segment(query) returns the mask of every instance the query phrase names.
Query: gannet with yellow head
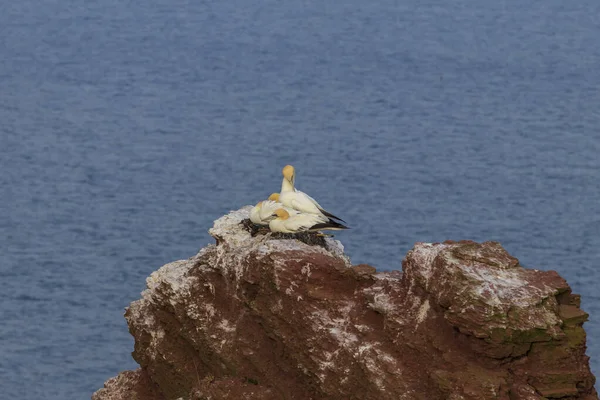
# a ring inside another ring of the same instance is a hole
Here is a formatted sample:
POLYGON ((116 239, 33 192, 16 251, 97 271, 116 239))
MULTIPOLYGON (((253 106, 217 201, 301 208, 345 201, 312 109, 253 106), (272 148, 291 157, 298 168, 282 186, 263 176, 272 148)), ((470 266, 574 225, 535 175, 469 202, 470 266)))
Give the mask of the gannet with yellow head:
POLYGON ((349 228, 326 217, 317 214, 297 213, 295 215, 291 215, 288 210, 281 208, 275 210, 272 215, 273 219, 269 222, 269 227, 272 232, 291 233, 295 233, 311 231, 334 230, 338 230, 349 229, 349 228))
POLYGON ((281 192, 291 191, 295 191, 294 185, 295 183, 295 168, 291 165, 287 165, 282 169, 283 178, 281 192))
MULTIPOLYGON (((271 220, 275 218, 273 214, 275 210, 280 208, 287 209, 286 207, 279 203, 279 193, 272 193, 267 200, 260 201, 256 206, 251 209, 250 214, 250 220, 254 223, 260 225, 268 225, 271 220)), ((288 212, 292 214, 298 213, 294 210, 288 209, 288 212)))
POLYGON ((314 199, 305 193, 295 188, 295 171, 294 167, 290 165, 286 165, 282 171, 283 177, 279 202, 288 207, 303 213, 314 214, 323 216, 329 219, 333 219, 345 222, 344 220, 328 212, 314 199))

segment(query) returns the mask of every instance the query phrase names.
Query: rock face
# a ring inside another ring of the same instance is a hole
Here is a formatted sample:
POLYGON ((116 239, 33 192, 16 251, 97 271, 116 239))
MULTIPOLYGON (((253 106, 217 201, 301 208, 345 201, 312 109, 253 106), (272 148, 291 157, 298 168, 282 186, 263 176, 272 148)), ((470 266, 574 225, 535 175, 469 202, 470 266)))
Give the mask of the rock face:
POLYGON ((248 216, 247 207, 218 219, 210 232, 218 244, 208 246, 192 259, 167 264, 150 276, 141 299, 132 303, 125 315, 135 340, 133 356, 142 368, 119 374, 93 395, 92 400, 151 399, 274 399, 314 400, 323 399, 523 400, 546 399, 598 399, 585 352, 585 332, 582 326, 588 315, 579 309, 579 298, 556 272, 525 269, 497 243, 464 241, 439 244, 417 243, 403 261, 403 272, 376 273, 369 265, 352 266, 340 243, 327 237, 325 247, 305 244, 295 239, 274 239, 270 234, 252 236, 240 222, 248 216))

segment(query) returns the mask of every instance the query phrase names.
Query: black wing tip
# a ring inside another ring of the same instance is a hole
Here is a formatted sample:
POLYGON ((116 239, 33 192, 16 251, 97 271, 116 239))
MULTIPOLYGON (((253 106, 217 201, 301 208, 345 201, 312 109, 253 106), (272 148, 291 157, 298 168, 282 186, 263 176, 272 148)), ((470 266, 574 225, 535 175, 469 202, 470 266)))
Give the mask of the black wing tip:
POLYGON ((329 220, 329 224, 339 228, 340 229, 350 229, 349 227, 345 225, 331 219, 329 220))
POLYGON ((330 220, 329 222, 325 223, 321 223, 314 225, 309 229, 312 230, 323 230, 328 229, 339 230, 343 230, 350 229, 350 228, 344 225, 334 221, 330 220))
POLYGON ((346 223, 346 221, 322 209, 319 209, 324 215, 332 219, 338 220, 343 222, 346 223))

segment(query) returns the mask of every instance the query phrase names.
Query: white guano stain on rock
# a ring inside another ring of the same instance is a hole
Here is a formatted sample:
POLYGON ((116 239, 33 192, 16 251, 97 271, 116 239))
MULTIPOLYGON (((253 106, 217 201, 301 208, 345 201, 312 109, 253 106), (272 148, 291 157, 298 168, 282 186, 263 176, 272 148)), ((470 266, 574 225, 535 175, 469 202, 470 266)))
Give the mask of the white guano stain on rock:
POLYGON ((373 301, 368 304, 370 308, 384 315, 392 314, 395 311, 396 307, 393 303, 389 294, 382 292, 380 293, 375 293, 373 296, 373 301))
POLYGON ((433 272, 433 262, 440 252, 446 248, 447 246, 443 244, 439 244, 435 245, 431 243, 425 243, 417 242, 414 247, 409 253, 416 259, 420 267, 419 274, 424 277, 427 282, 430 279, 433 272))
POLYGON ((536 296, 532 296, 532 291, 538 291, 541 296, 547 296, 553 294, 554 289, 550 288, 546 291, 539 290, 532 287, 528 281, 523 279, 521 270, 481 268, 476 265, 474 266, 460 265, 459 267, 467 278, 473 281, 475 294, 482 299, 482 301, 491 306, 499 306, 509 303, 516 306, 527 307, 533 305, 532 301, 538 300, 536 296))
POLYGON ((220 322, 217 326, 218 328, 227 333, 232 333, 236 331, 237 330, 236 327, 231 324, 227 319, 224 319, 220 321, 220 322))
POLYGON ((422 304, 417 313, 416 319, 415 330, 417 329, 418 325, 424 321, 430 308, 430 306, 429 299, 426 299, 422 304))
POLYGON ((488 253, 470 249, 466 260, 455 255, 454 251, 465 245, 459 242, 452 244, 439 244, 417 243, 406 258, 411 258, 410 272, 415 278, 410 283, 407 303, 418 310, 412 317, 416 327, 425 319, 425 314, 431 305, 420 304, 413 292, 413 284, 417 284, 431 294, 434 301, 444 301, 448 306, 445 317, 450 319, 456 324, 465 319, 481 319, 487 322, 476 332, 470 332, 477 337, 488 337, 492 329, 510 327, 518 330, 547 329, 551 332, 557 331, 561 322, 556 314, 554 296, 557 292, 555 288, 530 282, 531 270, 526 270, 520 267, 510 267, 513 263, 503 261, 502 247, 497 252, 492 248, 488 253), (516 321, 509 315, 511 311, 521 316, 516 321))
MULTIPOLYGON (((383 378, 390 371, 397 375, 401 373, 396 359, 391 355, 381 350, 382 344, 376 341, 364 342, 359 339, 358 334, 361 330, 355 326, 348 323, 348 319, 343 317, 333 317, 325 310, 320 310, 313 313, 313 325, 316 332, 326 331, 330 337, 336 341, 339 348, 333 352, 325 352, 320 359, 317 354, 310 357, 316 361, 320 371, 317 375, 322 383, 326 378, 325 371, 330 370, 340 374, 344 367, 339 363, 344 359, 341 354, 346 354, 365 365, 370 381, 375 383, 379 390, 386 391, 386 385, 383 378)), ((354 303, 349 303, 339 308, 340 315, 348 315, 354 303)), ((342 381, 345 375, 341 374, 342 381)))
POLYGON ((310 263, 306 263, 306 264, 302 266, 301 271, 302 274, 307 276, 307 281, 311 274, 311 272, 310 263))

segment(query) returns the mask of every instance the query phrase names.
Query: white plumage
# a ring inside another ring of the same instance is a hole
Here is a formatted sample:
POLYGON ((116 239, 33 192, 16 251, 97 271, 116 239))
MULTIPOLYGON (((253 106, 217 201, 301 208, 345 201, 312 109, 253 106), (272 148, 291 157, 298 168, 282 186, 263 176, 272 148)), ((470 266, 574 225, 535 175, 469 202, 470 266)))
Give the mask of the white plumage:
POLYGON ((283 178, 281 190, 279 197, 279 202, 285 206, 303 213, 314 214, 319 215, 327 219, 331 218, 343 221, 341 218, 337 217, 323 209, 323 207, 314 199, 302 191, 296 189, 294 185, 295 181, 295 170, 293 166, 288 165, 282 170, 283 178))
POLYGON ((254 223, 260 225, 269 225, 269 222, 275 218, 273 215, 276 210, 281 208, 286 210, 291 215, 295 215, 297 211, 288 208, 283 205, 279 202, 279 193, 274 193, 269 196, 268 200, 260 201, 256 206, 251 209, 250 214, 250 220, 254 223))
POLYGON ((308 231, 335 230, 347 229, 347 227, 332 221, 328 218, 317 214, 297 213, 291 216, 287 210, 280 208, 275 211, 273 217, 275 218, 269 222, 269 227, 272 232, 292 233, 296 233, 308 231))

